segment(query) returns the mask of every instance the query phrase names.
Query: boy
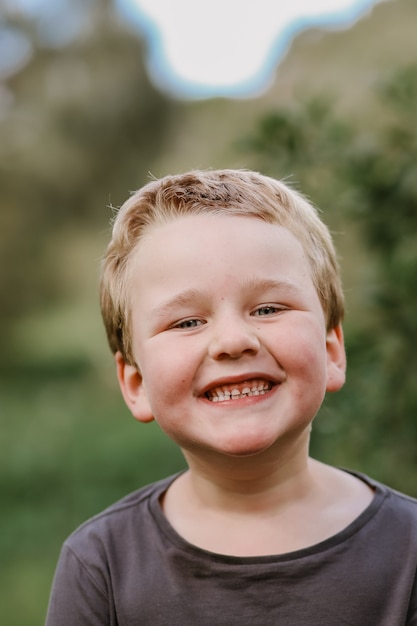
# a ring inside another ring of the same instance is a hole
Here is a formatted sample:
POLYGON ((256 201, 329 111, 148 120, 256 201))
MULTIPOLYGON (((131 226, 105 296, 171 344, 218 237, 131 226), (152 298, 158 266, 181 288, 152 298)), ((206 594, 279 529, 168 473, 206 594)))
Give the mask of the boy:
POLYGON ((123 396, 134 417, 141 422, 155 421, 182 448, 189 470, 134 492, 82 526, 65 543, 57 569, 47 619, 47 625, 177 625, 392 626, 417 623, 417 502, 361 475, 332 468, 308 457, 310 427, 327 391, 338 391, 344 382, 346 364, 342 330, 343 296, 331 235, 307 200, 280 182, 250 171, 225 170, 189 173, 148 183, 122 206, 114 222, 112 240, 105 255, 101 284, 101 308, 123 396))

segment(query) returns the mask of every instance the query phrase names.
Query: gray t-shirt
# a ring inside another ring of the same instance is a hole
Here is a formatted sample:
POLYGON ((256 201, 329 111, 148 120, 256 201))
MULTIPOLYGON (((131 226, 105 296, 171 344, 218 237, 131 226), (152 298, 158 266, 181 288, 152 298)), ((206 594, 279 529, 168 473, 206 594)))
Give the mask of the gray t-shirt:
POLYGON ((361 475, 357 475, 375 489, 374 499, 364 512, 346 528, 329 539, 308 548, 281 555, 243 558, 215 554, 189 544, 175 532, 161 510, 159 499, 175 476, 138 490, 84 524, 68 538, 63 547, 54 580, 46 626, 134 626, 139 625, 162 626, 392 626, 417 625, 417 501, 361 475))

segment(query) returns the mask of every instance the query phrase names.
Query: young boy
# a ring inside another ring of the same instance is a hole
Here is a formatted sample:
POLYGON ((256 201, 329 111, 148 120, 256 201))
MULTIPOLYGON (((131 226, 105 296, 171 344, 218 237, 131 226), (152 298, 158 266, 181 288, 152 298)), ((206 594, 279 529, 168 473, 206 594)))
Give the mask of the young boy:
POLYGON ((227 170, 189 173, 151 182, 125 202, 114 221, 113 236, 104 259, 101 287, 102 311, 122 393, 134 417, 141 422, 155 421, 181 447, 189 470, 134 492, 82 526, 65 543, 57 569, 47 619, 48 626, 165 625, 399 626, 417 624, 417 502, 361 475, 330 467, 308 457, 310 427, 327 391, 338 391, 344 383, 346 363, 342 331, 343 296, 336 258, 330 234, 312 206, 304 198, 280 182, 250 171, 227 170))

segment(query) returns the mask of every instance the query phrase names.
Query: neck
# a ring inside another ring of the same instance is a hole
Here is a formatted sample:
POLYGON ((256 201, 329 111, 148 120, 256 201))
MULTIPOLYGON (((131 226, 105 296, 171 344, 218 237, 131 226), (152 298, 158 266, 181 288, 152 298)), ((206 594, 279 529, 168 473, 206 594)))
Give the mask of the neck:
POLYGON ((218 508, 223 511, 228 510, 258 510, 264 508, 283 506, 288 502, 303 498, 314 487, 314 470, 316 462, 308 458, 308 441, 287 450, 282 454, 264 455, 261 460, 258 455, 252 457, 215 459, 193 455, 189 452, 184 452, 190 471, 183 476, 183 485, 192 501, 200 507, 218 508))
POLYGON ((256 556, 289 552, 316 544, 345 528, 371 501, 373 493, 363 482, 341 471, 308 458, 307 447, 301 446, 290 455, 290 447, 282 457, 276 454, 266 462, 265 456, 233 459, 228 462, 205 458, 185 452, 191 470, 173 482, 161 500, 161 505, 168 520, 179 535, 192 544, 215 553, 237 556, 256 556))

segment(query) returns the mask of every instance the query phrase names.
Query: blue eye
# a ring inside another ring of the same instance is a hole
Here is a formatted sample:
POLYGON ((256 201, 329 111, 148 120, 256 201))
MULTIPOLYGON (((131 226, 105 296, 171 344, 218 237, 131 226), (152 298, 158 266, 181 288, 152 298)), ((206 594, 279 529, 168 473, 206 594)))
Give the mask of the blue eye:
POLYGON ((196 319, 187 319, 181 321, 174 325, 174 328, 185 329, 191 329, 196 327, 204 323, 200 320, 196 319))
POLYGON ((274 314, 282 310, 282 309, 272 305, 265 305, 255 310, 254 313, 255 316, 266 316, 274 314))

